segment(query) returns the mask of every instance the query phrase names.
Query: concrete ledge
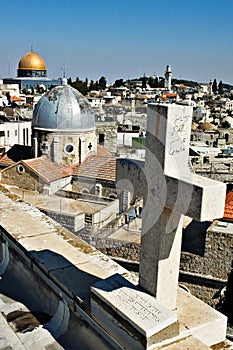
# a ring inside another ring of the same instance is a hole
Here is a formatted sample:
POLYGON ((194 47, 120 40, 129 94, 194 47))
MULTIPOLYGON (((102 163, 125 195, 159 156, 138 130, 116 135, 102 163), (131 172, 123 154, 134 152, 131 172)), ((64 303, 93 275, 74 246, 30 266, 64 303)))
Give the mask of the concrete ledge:
POLYGON ((192 336, 189 336, 189 337, 177 341, 169 345, 160 347, 157 347, 156 350, 162 349, 163 350, 188 350, 186 349, 195 350, 210 350, 212 349, 208 346, 204 344, 196 338, 192 336))
POLYGON ((227 317, 209 306, 197 298, 183 290, 178 287, 177 307, 176 311, 178 319, 180 323, 180 332, 182 337, 186 336, 191 335, 195 337, 208 346, 211 346, 225 341, 226 337, 227 321, 227 317))

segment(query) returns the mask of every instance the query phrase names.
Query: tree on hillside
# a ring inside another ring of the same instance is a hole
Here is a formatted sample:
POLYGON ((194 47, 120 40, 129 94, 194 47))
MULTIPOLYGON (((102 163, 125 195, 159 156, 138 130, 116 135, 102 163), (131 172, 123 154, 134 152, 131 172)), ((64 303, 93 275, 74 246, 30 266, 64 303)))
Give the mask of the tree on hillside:
POLYGON ((216 94, 218 90, 217 82, 215 78, 213 81, 212 88, 212 92, 216 94))
POLYGON ((143 90, 147 88, 147 79, 145 75, 145 73, 142 79, 142 88, 143 90))
POLYGON ((122 79, 119 79, 115 80, 113 87, 114 86, 116 88, 124 86, 124 80, 122 79))
POLYGON ((89 91, 95 90, 94 89, 94 81, 92 80, 91 79, 89 87, 89 91))
POLYGON ((71 79, 69 79, 70 85, 74 88, 76 89, 84 95, 86 95, 88 91, 88 87, 86 86, 85 82, 84 82, 77 77, 74 83, 73 81, 72 83, 71 79))
POLYGON ((222 80, 221 80, 218 85, 218 92, 219 94, 223 94, 223 85, 222 80))
POLYGON ((84 84, 84 85, 87 89, 88 85, 88 78, 86 78, 84 84))
POLYGON ((99 80, 98 85, 99 83, 99 89, 103 90, 106 89, 107 81, 105 77, 103 75, 99 80))

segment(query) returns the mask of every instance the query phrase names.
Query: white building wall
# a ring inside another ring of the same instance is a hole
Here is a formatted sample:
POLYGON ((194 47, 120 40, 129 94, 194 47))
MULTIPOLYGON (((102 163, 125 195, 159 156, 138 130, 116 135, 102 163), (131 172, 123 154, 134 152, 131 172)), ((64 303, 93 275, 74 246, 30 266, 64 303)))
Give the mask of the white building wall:
POLYGON ((93 229, 99 229, 103 227, 113 220, 116 216, 119 210, 119 200, 117 199, 111 202, 106 206, 102 209, 92 215, 92 223, 93 229))
POLYGON ((1 124, 0 125, 0 146, 5 147, 5 151, 8 151, 13 145, 18 144, 22 145, 31 146, 31 121, 22 121, 18 122, 8 122, 1 124))
POLYGON ((117 135, 117 144, 120 145, 132 146, 132 138, 135 137, 139 137, 139 132, 126 133, 122 132, 118 132, 117 135))

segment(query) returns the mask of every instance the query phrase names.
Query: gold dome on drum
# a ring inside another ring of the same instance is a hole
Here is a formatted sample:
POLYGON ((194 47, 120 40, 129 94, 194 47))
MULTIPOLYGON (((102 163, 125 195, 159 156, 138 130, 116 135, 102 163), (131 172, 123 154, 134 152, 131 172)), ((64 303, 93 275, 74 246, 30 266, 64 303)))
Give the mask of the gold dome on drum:
POLYGON ((36 53, 32 51, 27 53, 20 59, 18 66, 18 69, 21 70, 46 70, 46 66, 44 61, 42 57, 36 53))

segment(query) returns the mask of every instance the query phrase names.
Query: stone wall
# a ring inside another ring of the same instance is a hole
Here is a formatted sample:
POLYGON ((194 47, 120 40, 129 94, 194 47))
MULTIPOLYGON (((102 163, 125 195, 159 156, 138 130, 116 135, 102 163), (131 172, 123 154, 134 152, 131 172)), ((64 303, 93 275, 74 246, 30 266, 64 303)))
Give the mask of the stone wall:
POLYGON ((180 268, 182 271, 194 273, 202 275, 204 277, 218 279, 226 281, 231 270, 233 255, 233 224, 226 223, 225 232, 223 227, 218 226, 218 221, 215 221, 208 229, 206 233, 203 252, 198 254, 192 254, 191 249, 188 251, 182 251, 181 258, 180 268))
POLYGON ((116 189, 115 184, 114 182, 108 181, 101 181, 96 179, 86 178, 79 176, 77 177, 73 177, 72 184, 72 189, 74 192, 78 192, 83 193, 81 192, 88 193, 94 195, 95 195, 95 186, 99 183, 102 187, 102 197, 107 197, 114 195, 117 195, 113 197, 115 197, 116 198, 120 192, 120 191, 116 189))
MULTIPOLYGON (((216 232, 216 226, 211 225, 206 232, 205 245, 203 253, 193 253, 183 250, 181 254, 180 271, 198 276, 208 279, 212 279, 221 283, 225 283, 227 280, 230 273, 233 259, 233 234, 229 232, 216 232)), ((91 237, 89 233, 80 233, 80 237, 98 249, 110 256, 122 258, 132 261, 140 262, 140 244, 125 242, 120 240, 97 236, 91 237)))
POLYGON ((86 232, 82 231, 81 233, 78 233, 78 236, 86 242, 110 257, 123 259, 134 262, 139 262, 140 258, 140 247, 141 246, 136 243, 131 243, 109 238, 90 236, 89 232, 87 230, 86 232))
POLYGON ((84 228, 85 224, 85 215, 86 214, 82 213, 78 215, 74 215, 64 214, 46 210, 40 210, 43 212, 51 218, 62 225, 64 227, 74 233, 84 228))
MULTIPOLYGON (((205 231, 204 238, 203 247, 194 253, 188 252, 183 250, 181 254, 180 271, 179 283, 187 288, 191 293, 211 306, 218 308, 222 297, 220 292, 226 286, 231 270, 233 255, 233 234, 229 231, 233 230, 233 224, 229 224, 228 231, 230 232, 219 232, 215 222, 205 231)), ((131 262, 135 262, 138 266, 140 259, 140 245, 136 243, 131 243, 115 239, 111 239, 106 237, 92 237, 88 232, 84 233, 80 237, 84 240, 104 253, 114 258, 126 260, 131 262)))
POLYGON ((187 274, 187 275, 181 272, 179 276, 179 287, 183 287, 187 290, 193 295, 200 299, 204 302, 213 307, 217 309, 220 309, 220 305, 222 300, 221 292, 225 286, 227 284, 220 281, 216 281, 208 279, 204 279, 198 276, 187 274))
POLYGON ((117 142, 117 122, 115 121, 109 122, 111 121, 96 121, 96 132, 98 142, 99 140, 99 135, 104 135, 104 142, 100 143, 103 146, 110 152, 114 154, 115 152, 116 154, 117 142))
POLYGON ((40 191, 44 183, 42 183, 36 175, 27 168, 24 166, 20 164, 21 165, 17 165, 4 169, 1 173, 1 182, 4 184, 14 185, 24 189, 35 191, 40 191))
POLYGON ((69 166, 83 161, 87 156, 90 152, 88 148, 89 144, 93 145, 92 146, 92 150, 97 151, 97 142, 95 132, 94 130, 86 131, 82 133, 71 130, 69 133, 63 132, 52 132, 42 131, 40 135, 35 134, 38 138, 38 143, 40 148, 39 155, 41 150, 43 155, 47 155, 52 161, 65 164, 69 166))
POLYGON ((232 183, 233 181, 233 164, 232 157, 228 158, 218 158, 219 160, 218 161, 214 160, 215 161, 210 163, 204 164, 193 164, 193 170, 196 174, 219 181, 227 183, 232 183))

